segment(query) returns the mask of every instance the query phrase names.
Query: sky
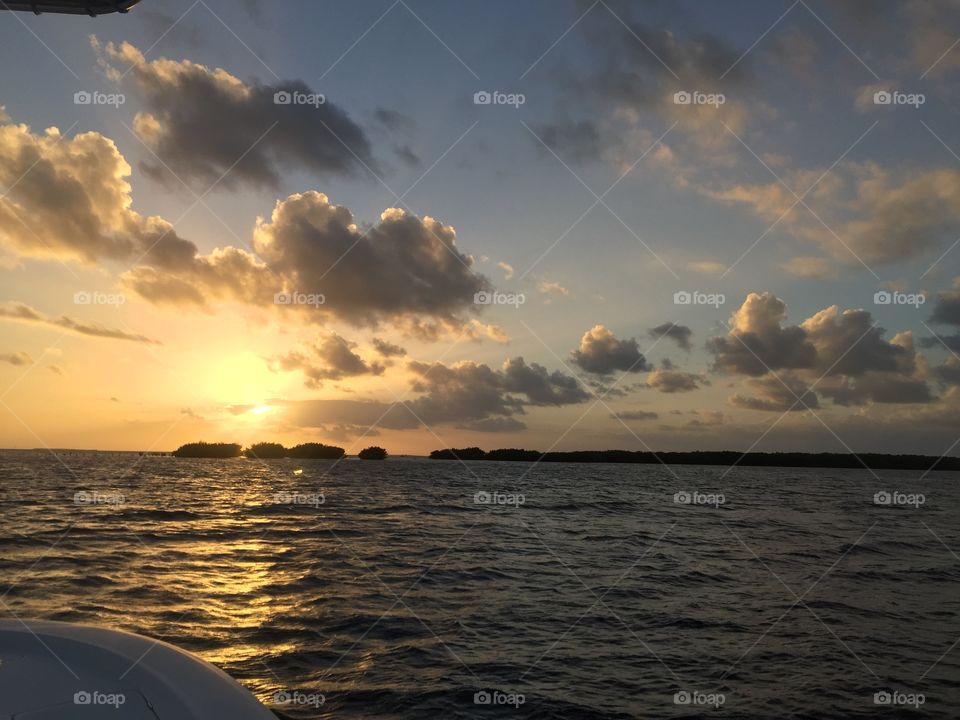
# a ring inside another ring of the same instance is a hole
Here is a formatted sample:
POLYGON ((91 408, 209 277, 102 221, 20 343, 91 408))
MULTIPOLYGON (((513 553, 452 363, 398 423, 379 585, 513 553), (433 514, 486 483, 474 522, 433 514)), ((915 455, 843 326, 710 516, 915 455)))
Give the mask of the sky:
POLYGON ((0 446, 163 451, 191 441, 333 442, 352 452, 377 444, 398 455, 475 445, 483 448, 884 452, 958 455, 960 427, 960 6, 945 0, 754 1, 712 2, 529 0, 524 2, 144 0, 128 14, 94 18, 0 12, 3 63, 0 106, 0 446))

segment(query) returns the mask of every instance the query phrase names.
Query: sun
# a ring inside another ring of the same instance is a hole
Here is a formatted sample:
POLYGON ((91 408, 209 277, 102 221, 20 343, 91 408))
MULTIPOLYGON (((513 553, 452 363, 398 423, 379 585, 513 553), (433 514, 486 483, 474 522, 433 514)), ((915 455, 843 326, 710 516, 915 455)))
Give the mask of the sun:
POLYGON ((272 406, 266 405, 260 405, 253 408, 250 412, 256 415, 262 415, 269 412, 273 410, 272 406))

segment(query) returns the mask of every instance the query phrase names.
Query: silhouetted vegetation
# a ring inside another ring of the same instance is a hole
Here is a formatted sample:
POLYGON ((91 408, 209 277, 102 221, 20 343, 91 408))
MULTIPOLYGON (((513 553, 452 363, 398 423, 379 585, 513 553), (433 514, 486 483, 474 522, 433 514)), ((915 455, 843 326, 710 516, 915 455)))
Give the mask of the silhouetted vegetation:
POLYGON ((325 445, 321 443, 304 443, 296 446, 290 449, 287 456, 292 458, 307 459, 338 459, 344 456, 345 450, 339 447, 325 445))
POLYGON ((278 459, 285 458, 308 459, 338 459, 344 456, 345 452, 343 448, 317 443, 309 443, 301 444, 289 449, 278 443, 266 442, 256 443, 244 450, 240 444, 232 443, 212 443, 198 442, 183 445, 172 454, 177 457, 204 458, 231 458, 243 455, 252 459, 278 459))
POLYGON ((215 443, 197 442, 183 445, 172 454, 177 457, 188 458, 231 458, 240 456, 242 451, 242 445, 233 443, 215 443))
POLYGON ((472 447, 470 448, 436 450, 430 453, 430 459, 469 460, 482 460, 486 459, 487 453, 478 447, 472 447))
POLYGON ((387 456, 387 452, 384 448, 376 446, 372 446, 362 450, 358 454, 358 458, 366 460, 384 460, 387 456))
POLYGON ((244 451, 244 455, 249 458, 264 459, 275 459, 287 457, 289 452, 284 446, 278 443, 262 442, 251 446, 244 451))
POLYGON ((733 451, 708 451, 655 453, 646 451, 609 450, 601 451, 558 451, 543 453, 537 451, 518 449, 499 449, 486 453, 478 448, 434 450, 430 455, 430 459, 451 460, 479 460, 500 461, 592 463, 621 463, 697 465, 840 468, 865 469, 934 470, 960 471, 960 458, 870 453, 856 454, 828 453, 741 453, 733 451))

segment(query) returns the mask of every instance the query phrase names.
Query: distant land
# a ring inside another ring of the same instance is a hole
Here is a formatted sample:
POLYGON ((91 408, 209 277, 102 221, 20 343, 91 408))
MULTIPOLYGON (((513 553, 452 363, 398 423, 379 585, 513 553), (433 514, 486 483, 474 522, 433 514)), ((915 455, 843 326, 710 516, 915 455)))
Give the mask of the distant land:
MULTIPOLYGON (((339 459, 345 456, 345 450, 339 447, 316 443, 304 443, 291 448, 286 448, 282 444, 270 442, 256 443, 245 449, 238 443, 218 443, 196 442, 183 445, 172 453, 173 456, 183 458, 234 458, 242 456, 254 459, 279 459, 284 458, 307 459, 339 459)), ((359 453, 358 458, 368 460, 384 460, 387 456, 387 450, 374 446, 366 448, 359 453)))
POLYGON ((869 453, 856 454, 848 453, 744 453, 727 451, 662 452, 613 450, 597 451, 562 451, 542 453, 534 450, 516 449, 499 449, 486 452, 478 447, 435 450, 430 455, 431 459, 446 460, 593 463, 632 463, 647 464, 788 467, 920 470, 960 471, 960 458, 916 455, 900 455, 869 453))

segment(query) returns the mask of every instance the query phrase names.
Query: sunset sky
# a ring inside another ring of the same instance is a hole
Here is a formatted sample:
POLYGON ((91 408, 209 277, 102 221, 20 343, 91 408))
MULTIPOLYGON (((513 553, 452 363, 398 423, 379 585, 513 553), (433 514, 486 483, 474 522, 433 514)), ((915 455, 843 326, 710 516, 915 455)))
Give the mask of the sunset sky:
POLYGON ((127 15, 92 18, 0 13, 4 65, 0 96, 0 447, 170 450, 187 441, 333 442, 353 452, 372 444, 415 455, 446 446, 661 450, 701 449, 910 452, 957 455, 960 411, 960 5, 944 0, 670 2, 601 0, 300 2, 243 0, 144 0, 127 15))

